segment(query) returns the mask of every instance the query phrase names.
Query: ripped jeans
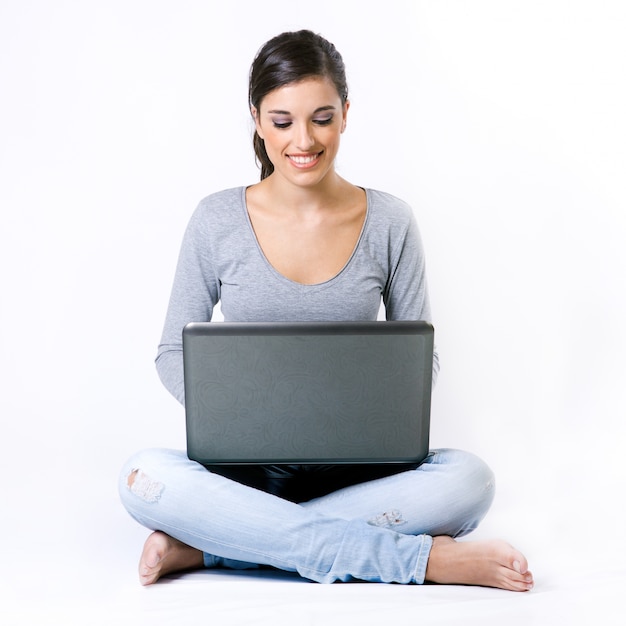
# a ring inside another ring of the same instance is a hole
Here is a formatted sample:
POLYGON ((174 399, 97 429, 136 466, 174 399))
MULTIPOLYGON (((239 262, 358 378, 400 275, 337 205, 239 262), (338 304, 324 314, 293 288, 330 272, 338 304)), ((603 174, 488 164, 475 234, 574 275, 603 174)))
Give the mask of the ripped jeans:
POLYGON ((433 450, 418 468, 355 484, 297 503, 246 485, 208 470, 179 451, 154 449, 143 451, 131 457, 121 472, 119 490, 122 502, 132 517, 149 529, 161 531, 203 552, 205 566, 243 569, 267 566, 298 573, 305 578, 319 582, 359 580, 376 582, 423 583, 433 536, 442 535, 460 537, 475 529, 490 507, 494 493, 494 475, 483 461, 470 453, 448 449, 433 450))

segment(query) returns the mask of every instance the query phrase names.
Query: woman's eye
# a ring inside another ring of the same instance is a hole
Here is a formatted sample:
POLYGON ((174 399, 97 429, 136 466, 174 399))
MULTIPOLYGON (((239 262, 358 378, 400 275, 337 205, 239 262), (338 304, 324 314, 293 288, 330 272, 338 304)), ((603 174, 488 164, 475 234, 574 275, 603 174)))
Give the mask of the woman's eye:
MULTIPOLYGON (((289 120, 272 120, 273 126, 278 129, 286 129, 291 126, 293 122, 289 120)), ((325 118, 316 118, 311 121, 318 126, 325 126, 330 125, 333 121, 333 116, 325 118)))

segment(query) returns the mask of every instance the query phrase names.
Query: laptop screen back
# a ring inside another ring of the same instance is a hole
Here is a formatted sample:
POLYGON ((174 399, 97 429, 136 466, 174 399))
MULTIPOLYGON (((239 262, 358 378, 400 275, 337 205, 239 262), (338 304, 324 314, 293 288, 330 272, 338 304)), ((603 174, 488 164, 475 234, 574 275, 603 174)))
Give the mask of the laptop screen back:
POLYGON ((432 374, 433 328, 425 322, 358 322, 354 323, 201 323, 188 325, 183 332, 188 457, 205 464, 408 463, 421 461, 428 454, 428 441, 432 374))

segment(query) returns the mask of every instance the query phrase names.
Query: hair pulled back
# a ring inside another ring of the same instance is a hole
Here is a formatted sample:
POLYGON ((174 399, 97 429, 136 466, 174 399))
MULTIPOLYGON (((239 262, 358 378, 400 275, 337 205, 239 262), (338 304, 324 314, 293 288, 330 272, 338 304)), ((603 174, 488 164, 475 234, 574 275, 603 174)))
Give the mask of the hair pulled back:
MULTIPOLYGON (((293 32, 285 32, 269 40, 258 52, 251 66, 249 80, 249 105, 259 110, 261 102, 266 95, 278 88, 313 77, 323 77, 332 81, 343 103, 347 103, 348 93, 344 62, 334 45, 319 35, 309 30, 301 30, 293 32)), ((255 130, 253 142, 257 163, 261 169, 261 180, 266 179, 275 169, 267 154, 263 140, 255 130)))

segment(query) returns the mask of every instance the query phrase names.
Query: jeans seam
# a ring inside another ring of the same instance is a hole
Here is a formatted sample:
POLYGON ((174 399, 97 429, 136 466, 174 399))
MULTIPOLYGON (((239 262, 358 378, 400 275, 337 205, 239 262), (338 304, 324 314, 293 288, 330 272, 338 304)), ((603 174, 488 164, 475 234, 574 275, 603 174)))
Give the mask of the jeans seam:
POLYGON ((417 557, 414 579, 416 584, 424 584, 426 572, 429 556, 433 543, 433 538, 429 535, 424 534, 420 536, 422 539, 417 557))

